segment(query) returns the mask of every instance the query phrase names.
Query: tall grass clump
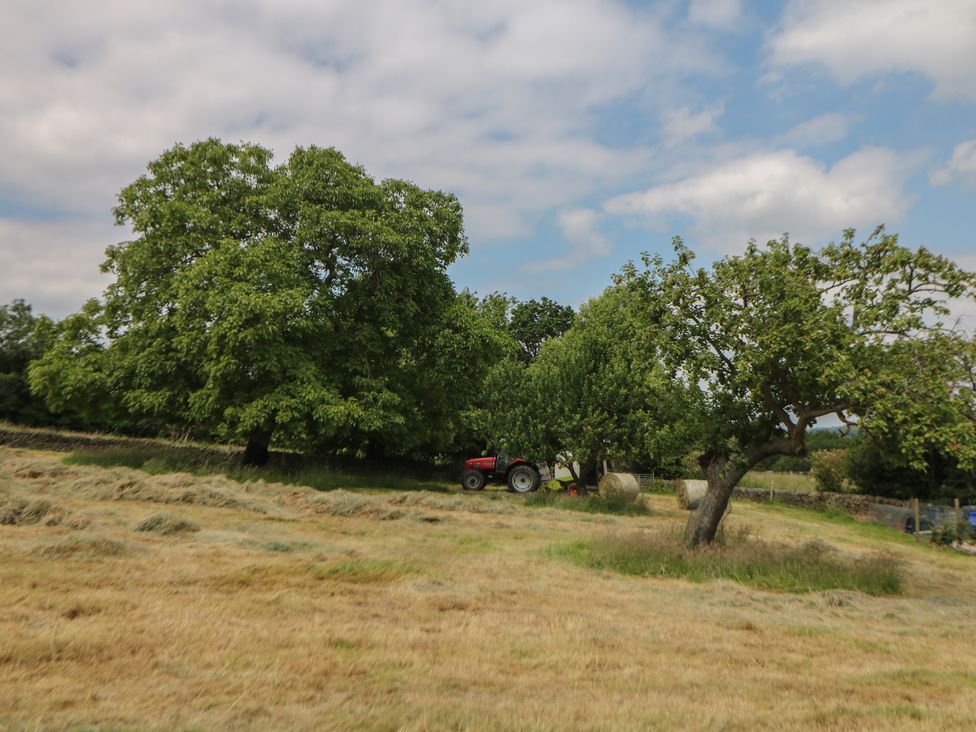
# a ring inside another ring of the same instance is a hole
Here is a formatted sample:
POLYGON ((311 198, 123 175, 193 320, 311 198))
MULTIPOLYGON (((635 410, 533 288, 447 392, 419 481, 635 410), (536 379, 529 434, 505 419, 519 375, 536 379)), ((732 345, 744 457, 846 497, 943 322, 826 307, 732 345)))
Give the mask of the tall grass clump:
POLYGON ((694 549, 686 546, 677 533, 628 532, 616 533, 551 549, 553 555, 562 556, 581 566, 614 571, 627 575, 681 578, 697 582, 726 579, 761 589, 799 593, 832 590, 855 590, 871 595, 895 595, 902 593, 902 574, 897 562, 888 555, 881 554, 862 559, 843 556, 822 542, 813 542, 800 546, 777 545, 744 536, 731 537, 724 544, 694 549))
POLYGON ((595 493, 590 493, 584 496, 572 496, 562 493, 540 490, 525 497, 524 501, 526 506, 533 507, 544 507, 557 508, 587 513, 604 513, 620 515, 645 516, 652 514, 649 508, 640 497, 634 498, 630 496, 614 496, 604 497, 595 493))
POLYGON ((169 535, 199 531, 199 527, 191 521, 169 514, 155 514, 142 521, 136 526, 135 530, 141 532, 156 532, 165 535, 169 535))

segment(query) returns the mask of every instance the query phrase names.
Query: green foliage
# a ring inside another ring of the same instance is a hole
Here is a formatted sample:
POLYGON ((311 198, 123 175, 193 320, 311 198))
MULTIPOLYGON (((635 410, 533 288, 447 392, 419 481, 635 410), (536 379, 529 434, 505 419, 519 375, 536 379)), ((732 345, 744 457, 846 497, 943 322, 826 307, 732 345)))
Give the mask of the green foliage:
POLYGON ((508 406, 517 396, 524 370, 524 364, 518 356, 519 347, 509 331, 509 311, 514 300, 498 293, 492 293, 479 300, 466 289, 459 294, 458 300, 465 303, 472 320, 472 339, 466 346, 467 350, 458 352, 455 357, 455 368, 473 370, 470 391, 458 397, 460 426, 453 454, 468 456, 480 453, 486 446, 499 447, 501 438, 506 431, 508 406))
POLYGON ((848 459, 846 450, 820 450, 812 457, 812 473, 816 481, 817 489, 822 491, 843 492, 845 488, 847 479, 847 465, 848 459))
MULTIPOLYGON (((948 391, 959 379, 947 379, 946 368, 930 369, 936 361, 958 365, 961 344, 928 319, 948 316, 944 298, 973 296, 974 277, 924 248, 915 251, 899 246, 896 237, 879 230, 863 244, 854 244, 854 231, 846 231, 844 239, 817 252, 784 238, 761 247, 752 242, 742 256, 723 258, 709 270, 691 268, 693 254, 676 239, 676 260, 669 264, 648 256, 644 273, 628 268, 624 278, 643 296, 653 323, 664 330, 667 357, 693 379, 708 383, 710 417, 704 441, 706 450, 717 456, 789 454, 804 450, 805 430, 827 413, 862 414, 865 425, 880 428, 897 418, 917 417, 918 424, 903 434, 903 447, 911 460, 919 459, 919 436, 948 440, 945 417, 960 416, 965 400, 951 398, 948 391), (939 415, 922 414, 926 396, 939 415)), ((976 457, 976 441, 965 446, 976 457)))
POLYGON ((848 449, 859 440, 860 432, 855 429, 849 433, 843 430, 818 428, 813 428, 808 431, 805 439, 807 450, 811 453, 824 450, 839 450, 848 449))
POLYGON ((932 528, 931 543, 942 546, 948 546, 958 542, 971 542, 976 540, 976 532, 966 518, 958 522, 951 522, 937 525, 932 528))
POLYGON ((758 540, 736 537, 725 545, 696 549, 684 546, 676 536, 641 531, 629 534, 614 534, 551 549, 551 555, 565 557, 579 565, 628 575, 673 577, 699 582, 727 579, 760 589, 800 593, 830 590, 855 590, 871 595, 896 595, 902 592, 902 572, 893 558, 884 554, 860 560, 841 556, 822 543, 814 542, 798 547, 772 545, 758 540))
POLYGON ((499 403, 498 427, 504 447, 539 460, 551 460, 558 454, 569 453, 583 466, 593 466, 603 459, 623 457, 638 465, 663 475, 679 474, 681 457, 691 444, 687 416, 691 413, 692 391, 676 383, 658 362, 654 343, 639 327, 630 294, 623 288, 611 288, 582 307, 572 327, 561 336, 545 342, 537 359, 522 369, 514 360, 499 365, 498 374, 509 385, 507 402, 499 403))
POLYGON ((22 424, 39 425, 52 423, 54 418, 41 399, 31 394, 28 382, 27 371, 30 361, 41 356, 52 326, 51 320, 33 315, 31 306, 21 299, 16 299, 9 305, 0 306, 0 419, 22 424))
POLYGON ((559 337, 571 327, 574 321, 574 312, 571 307, 558 304, 545 296, 538 300, 532 299, 516 304, 512 307, 508 329, 519 346, 519 357, 526 362, 530 362, 538 358, 543 344, 548 340, 559 337))
POLYGON ((780 455, 804 456, 807 429, 828 413, 857 418, 868 432, 897 436, 899 449, 911 465, 920 465, 930 444, 955 456, 967 467, 976 462, 976 427, 970 363, 973 345, 945 326, 950 299, 973 297, 976 277, 924 248, 912 251, 879 228, 864 243, 856 243, 854 230, 846 231, 841 242, 816 251, 783 238, 761 247, 752 241, 742 255, 723 258, 709 269, 693 268, 693 254, 676 238, 674 262, 666 263, 659 257, 645 256, 643 272, 629 265, 620 279, 643 300, 648 330, 657 331, 665 360, 692 384, 705 384, 704 417, 700 423, 701 460, 713 489, 722 495, 713 512, 695 514, 689 528, 689 542, 711 541, 731 489, 747 471, 769 457, 780 455))
POLYGON ((55 410, 74 407, 101 418, 131 415, 164 424, 187 425, 222 439, 248 439, 261 449, 274 436, 279 445, 365 453, 432 454, 453 446, 465 398, 483 379, 485 367, 473 358, 486 327, 469 302, 456 296, 445 269, 468 250, 457 198, 397 180, 376 182, 333 149, 297 148, 283 165, 272 167, 270 150, 249 144, 231 145, 212 139, 165 151, 139 179, 121 191, 115 213, 118 224, 131 226, 136 238, 109 248, 103 269, 115 277, 104 297, 58 326, 52 347, 31 369, 32 386, 55 410))
POLYGON ((959 498, 963 500, 976 499, 976 470, 961 470, 958 460, 931 447, 924 459, 923 467, 910 464, 908 459, 899 451, 896 440, 866 436, 855 444, 847 453, 846 468, 851 480, 862 493, 902 499, 912 498, 931 499, 959 498))
POLYGON ((860 432, 855 429, 848 433, 837 429, 825 428, 811 428, 807 433, 805 441, 806 445, 806 456, 785 455, 775 456, 763 461, 756 467, 761 470, 796 473, 807 472, 811 470, 811 462, 815 454, 824 450, 845 450, 853 446, 860 438, 860 432))

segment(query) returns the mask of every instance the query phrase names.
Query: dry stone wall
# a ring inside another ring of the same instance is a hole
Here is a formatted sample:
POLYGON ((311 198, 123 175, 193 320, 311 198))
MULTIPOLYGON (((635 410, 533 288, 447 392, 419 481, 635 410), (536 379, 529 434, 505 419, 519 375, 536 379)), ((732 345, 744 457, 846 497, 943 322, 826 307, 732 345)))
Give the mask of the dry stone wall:
POLYGON ((820 510, 829 507, 834 507, 856 515, 868 515, 873 504, 907 507, 907 502, 899 500, 867 495, 824 492, 794 492, 782 491, 778 492, 765 489, 739 487, 734 490, 733 498, 759 503, 768 503, 775 502, 788 505, 820 510))

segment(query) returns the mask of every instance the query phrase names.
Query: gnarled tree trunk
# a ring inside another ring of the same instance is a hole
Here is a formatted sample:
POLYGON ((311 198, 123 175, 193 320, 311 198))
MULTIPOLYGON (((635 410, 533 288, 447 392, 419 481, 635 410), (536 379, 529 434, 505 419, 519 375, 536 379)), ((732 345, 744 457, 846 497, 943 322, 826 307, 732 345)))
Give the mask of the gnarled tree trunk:
POLYGON ((686 527, 684 539, 686 544, 693 547, 709 543, 713 541, 735 486, 731 481, 725 480, 714 481, 709 478, 707 491, 699 506, 692 514, 686 527))
POLYGON ((707 491, 699 506, 692 514, 687 525, 684 538, 686 544, 693 547, 712 542, 727 508, 732 492, 747 469, 729 466, 727 459, 714 457, 710 458, 703 457, 702 461, 708 485, 707 491))
POLYGON ((800 428, 791 430, 793 435, 790 439, 774 438, 745 453, 740 453, 732 460, 727 456, 709 452, 699 457, 699 463, 706 475, 708 487, 702 502, 689 519, 684 538, 687 545, 694 547, 712 542, 727 508, 730 497, 743 476, 763 460, 774 455, 792 455, 801 456, 806 453, 804 438, 806 426, 805 421, 800 428))

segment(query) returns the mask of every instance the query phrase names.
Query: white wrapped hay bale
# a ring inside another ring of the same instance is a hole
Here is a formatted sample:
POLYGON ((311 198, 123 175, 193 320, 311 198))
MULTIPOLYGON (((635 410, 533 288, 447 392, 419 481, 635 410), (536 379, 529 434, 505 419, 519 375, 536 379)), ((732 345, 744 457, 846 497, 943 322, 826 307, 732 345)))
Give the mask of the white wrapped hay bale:
POLYGON ((693 510, 697 509, 705 495, 707 488, 707 481, 703 480, 683 480, 678 482, 676 491, 677 495, 677 499, 680 507, 687 510, 693 510))
POLYGON ((601 480, 598 487, 600 495, 605 499, 626 499, 635 500, 639 492, 639 484, 636 477, 630 473, 607 473, 601 480))

